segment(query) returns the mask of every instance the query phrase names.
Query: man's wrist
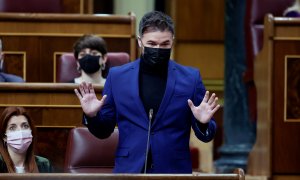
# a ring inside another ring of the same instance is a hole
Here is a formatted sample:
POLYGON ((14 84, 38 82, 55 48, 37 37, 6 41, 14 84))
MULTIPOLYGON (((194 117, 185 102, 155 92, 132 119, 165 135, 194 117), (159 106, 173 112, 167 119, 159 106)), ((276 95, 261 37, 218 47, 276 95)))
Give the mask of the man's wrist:
POLYGON ((199 121, 197 121, 197 125, 201 133, 205 135, 207 134, 207 131, 209 126, 209 122, 207 123, 202 123, 199 121))

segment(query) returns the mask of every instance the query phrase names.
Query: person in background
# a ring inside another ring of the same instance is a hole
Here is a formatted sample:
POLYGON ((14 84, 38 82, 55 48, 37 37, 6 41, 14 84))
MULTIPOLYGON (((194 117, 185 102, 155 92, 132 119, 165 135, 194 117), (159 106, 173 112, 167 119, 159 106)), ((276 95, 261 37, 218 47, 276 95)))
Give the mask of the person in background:
POLYGON ((36 143, 36 136, 37 136, 35 128, 34 123, 30 117, 27 113, 24 108, 20 107, 7 107, 3 112, 0 118, 0 133, 1 137, 0 144, 0 173, 48 173, 52 172, 52 167, 48 159, 34 154, 34 150, 36 143))
POLYGON ((0 38, 0 82, 24 82, 23 78, 20 77, 12 74, 5 73, 3 72, 4 66, 4 53, 2 51, 3 46, 2 45, 2 41, 0 38))
POLYGON ((300 0, 295 0, 295 1, 292 6, 288 7, 284 12, 283 15, 286 17, 300 17, 300 0))
POLYGON ((158 11, 152 11, 144 15, 139 24, 139 30, 138 43, 141 49, 142 53, 140 58, 130 63, 120 66, 111 68, 104 87, 102 100, 97 98, 92 84, 84 82, 79 85, 79 89, 74 89, 75 93, 80 101, 84 113, 83 120, 83 124, 88 127, 90 132, 99 138, 105 138, 109 137, 117 125, 119 132, 119 140, 116 152, 114 173, 192 173, 192 165, 189 146, 191 127, 192 127, 198 139, 204 142, 208 142, 212 140, 216 132, 216 124, 212 117, 214 113, 218 110, 220 106, 217 102, 218 99, 214 93, 210 96, 209 92, 205 90, 200 74, 199 70, 178 64, 174 61, 170 60, 170 56, 175 34, 173 20, 167 15, 158 11))
POLYGON ((73 49, 74 55, 77 61, 77 63, 78 71, 82 74, 71 82, 79 84, 85 81, 86 82, 91 82, 89 83, 104 85, 105 83, 105 78, 102 77, 102 72, 105 68, 105 64, 107 59, 107 51, 106 42, 100 37, 93 35, 84 35, 78 39, 75 43, 73 47, 73 49))

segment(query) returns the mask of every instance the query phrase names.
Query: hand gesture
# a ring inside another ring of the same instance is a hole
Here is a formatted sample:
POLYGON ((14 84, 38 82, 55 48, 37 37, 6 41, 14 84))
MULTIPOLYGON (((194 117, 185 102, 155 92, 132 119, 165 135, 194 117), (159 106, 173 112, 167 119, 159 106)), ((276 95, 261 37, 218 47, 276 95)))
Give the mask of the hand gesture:
POLYGON ((209 91, 206 91, 205 95, 200 105, 198 106, 194 106, 193 102, 189 99, 188 101, 188 105, 189 105, 194 116, 198 121, 204 124, 208 123, 212 117, 215 112, 219 109, 220 105, 218 104, 217 103, 218 98, 216 97, 215 93, 212 94, 210 98, 209 97, 209 91))
POLYGON ((106 98, 106 95, 103 96, 101 100, 98 100, 95 93, 94 89, 91 83, 82 82, 79 86, 79 91, 76 89, 74 89, 75 93, 80 101, 83 111, 88 117, 95 117, 98 111, 100 110, 104 103, 106 98), (80 94, 79 92, 80 90, 80 94))

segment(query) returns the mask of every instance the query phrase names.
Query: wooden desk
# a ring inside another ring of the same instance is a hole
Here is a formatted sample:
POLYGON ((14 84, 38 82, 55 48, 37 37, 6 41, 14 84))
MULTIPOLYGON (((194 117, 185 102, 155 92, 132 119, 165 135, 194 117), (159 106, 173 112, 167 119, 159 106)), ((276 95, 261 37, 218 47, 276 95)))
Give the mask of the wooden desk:
POLYGON ((37 173, 30 174, 1 174, 0 180, 21 180, 19 179, 26 180, 44 180, 48 179, 55 180, 159 180, 163 179, 172 180, 245 180, 245 176, 242 169, 237 169, 234 173, 230 174, 207 174, 203 173, 183 174, 145 174, 147 175, 141 174, 85 174, 72 174, 66 173, 36 174, 37 173))
POLYGON ((300 74, 300 19, 294 18, 280 18, 266 15, 264 25, 264 39, 263 48, 255 60, 255 81, 257 89, 258 120, 257 125, 257 138, 256 143, 249 157, 248 169, 248 173, 252 175, 261 175, 279 179, 286 176, 295 175, 300 179, 300 122, 300 116, 297 110, 300 106, 299 100, 300 96, 299 92, 300 74))
MULTIPOLYGON (((1 113, 6 106, 24 106, 36 123, 38 135, 38 141, 37 154, 49 158, 55 168, 55 172, 63 172, 64 159, 66 146, 69 130, 77 126, 81 126, 82 116, 82 110, 78 99, 73 90, 79 86, 75 84, 61 83, 0 83, 0 97, 1 101, 0 108, 1 113)), ((101 97, 102 87, 100 86, 95 86, 96 93, 101 97)))
POLYGON ((62 54, 62 52, 72 52, 73 43, 84 34, 95 34, 101 36, 106 40, 109 52, 126 52, 130 55, 130 59, 134 60, 137 54, 136 50, 135 19, 134 14, 126 15, 97 15, 77 14, 49 14, 27 13, 0 13, 0 35, 4 47, 5 57, 5 64, 7 72, 23 76, 27 82, 53 82, 53 63, 58 54, 62 54))

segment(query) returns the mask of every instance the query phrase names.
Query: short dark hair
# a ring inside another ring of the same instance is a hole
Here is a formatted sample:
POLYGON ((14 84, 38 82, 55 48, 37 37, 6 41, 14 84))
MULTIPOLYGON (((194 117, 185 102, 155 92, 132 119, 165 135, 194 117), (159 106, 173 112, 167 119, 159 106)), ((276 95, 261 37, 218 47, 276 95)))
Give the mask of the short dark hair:
POLYGON ((107 48, 106 43, 103 38, 100 37, 95 35, 89 34, 85 35, 84 35, 81 37, 74 43, 73 48, 74 55, 76 59, 78 59, 78 55, 80 51, 86 48, 90 48, 92 50, 97 50, 102 53, 102 55, 108 54, 107 53, 107 48))
POLYGON ((141 36, 147 31, 158 31, 156 30, 163 31, 167 30, 170 31, 173 35, 175 34, 174 29, 174 25, 173 21, 171 17, 159 11, 152 11, 145 14, 140 21, 139 26, 139 35, 141 35, 141 36))

